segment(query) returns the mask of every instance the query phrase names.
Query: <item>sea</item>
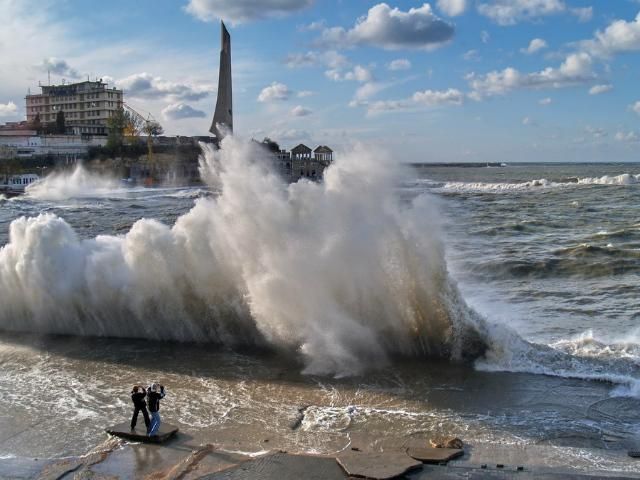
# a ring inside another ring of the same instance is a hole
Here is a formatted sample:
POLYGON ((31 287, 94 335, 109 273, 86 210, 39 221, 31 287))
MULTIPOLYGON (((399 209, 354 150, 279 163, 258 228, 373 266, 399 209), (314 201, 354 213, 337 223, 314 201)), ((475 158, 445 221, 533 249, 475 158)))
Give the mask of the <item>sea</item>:
POLYGON ((625 454, 640 437, 640 163, 461 165, 403 165, 389 155, 357 145, 341 154, 321 182, 285 183, 253 144, 231 138, 219 153, 205 148, 200 163, 204 186, 131 187, 83 169, 51 175, 19 197, 0 201, 0 459, 65 457, 85 453, 105 441, 104 427, 129 419, 131 386, 159 381, 168 389, 160 414, 198 442, 215 441, 251 453, 277 448, 310 453, 332 453, 363 445, 383 449, 412 440, 456 435, 477 452, 526 452, 544 465, 587 471, 638 473, 638 464, 625 454))

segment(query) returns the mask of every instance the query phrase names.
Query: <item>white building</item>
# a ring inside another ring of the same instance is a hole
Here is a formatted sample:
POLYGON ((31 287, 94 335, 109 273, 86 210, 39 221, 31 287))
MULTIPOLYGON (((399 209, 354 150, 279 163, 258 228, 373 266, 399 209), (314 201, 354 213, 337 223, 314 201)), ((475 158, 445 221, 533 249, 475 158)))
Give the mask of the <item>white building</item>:
POLYGON ((38 114, 42 125, 55 123, 58 112, 63 111, 67 132, 76 135, 107 135, 107 121, 115 112, 123 106, 123 92, 114 88, 108 88, 106 83, 101 81, 88 81, 71 84, 40 86, 42 93, 26 96, 26 106, 27 122, 32 123, 38 114))
POLYGON ((24 159, 48 156, 53 156, 66 162, 64 163, 73 163, 79 159, 85 158, 89 148, 95 146, 105 146, 107 141, 106 137, 90 137, 78 135, 26 135, 0 135, 0 155, 4 152, 9 152, 4 155, 9 155, 24 159))

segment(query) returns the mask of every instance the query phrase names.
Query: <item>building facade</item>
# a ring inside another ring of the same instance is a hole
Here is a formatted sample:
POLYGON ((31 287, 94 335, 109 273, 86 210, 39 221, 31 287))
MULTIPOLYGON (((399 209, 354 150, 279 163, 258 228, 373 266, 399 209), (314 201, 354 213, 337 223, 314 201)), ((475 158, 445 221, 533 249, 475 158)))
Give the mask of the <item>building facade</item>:
POLYGON ((280 150, 272 152, 275 155, 277 164, 282 175, 289 181, 293 183, 297 181, 301 178, 307 178, 313 180, 321 180, 325 169, 333 162, 333 150, 326 146, 319 146, 314 150, 303 144, 299 144, 289 152, 285 150, 280 150))
POLYGON ((33 123, 38 115, 42 125, 55 123, 58 112, 63 111, 65 119, 66 133, 77 135, 108 135, 107 122, 123 104, 123 91, 108 87, 102 80, 59 85, 41 86, 41 94, 26 95, 26 104, 27 122, 33 123))

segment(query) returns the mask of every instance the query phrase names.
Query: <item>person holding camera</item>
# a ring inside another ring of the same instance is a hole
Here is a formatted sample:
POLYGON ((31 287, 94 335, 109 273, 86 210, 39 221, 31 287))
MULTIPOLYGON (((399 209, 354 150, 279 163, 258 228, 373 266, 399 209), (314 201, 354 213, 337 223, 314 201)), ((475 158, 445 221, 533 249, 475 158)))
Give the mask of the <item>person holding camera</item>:
POLYGON ((165 395, 164 386, 154 382, 147 390, 148 404, 149 410, 151 413, 151 423, 148 432, 148 436, 152 436, 157 435, 161 422, 161 418, 159 413, 160 401, 165 395))
POLYGON ((134 411, 133 416, 131 422, 131 431, 135 430, 139 413, 142 412, 147 432, 150 426, 150 421, 145 400, 146 394, 144 387, 135 385, 132 390, 131 394, 131 398, 134 406, 134 411))

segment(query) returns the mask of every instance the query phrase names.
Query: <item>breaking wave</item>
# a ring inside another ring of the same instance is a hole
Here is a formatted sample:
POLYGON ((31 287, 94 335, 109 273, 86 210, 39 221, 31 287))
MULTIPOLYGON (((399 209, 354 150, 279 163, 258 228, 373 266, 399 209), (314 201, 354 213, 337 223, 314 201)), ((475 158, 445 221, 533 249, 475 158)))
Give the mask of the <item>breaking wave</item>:
MULTIPOLYGON (((437 216, 430 195, 421 194, 409 201, 401 200, 395 187, 408 179, 393 159, 359 145, 344 154, 325 171, 324 182, 285 183, 271 167, 269 157, 255 144, 227 136, 218 152, 204 145, 200 168, 202 178, 216 194, 195 199, 195 206, 170 227, 150 218, 137 221, 126 234, 81 239, 67 222, 51 214, 19 218, 11 223, 9 243, 0 249, 0 329, 60 334, 146 338, 160 340, 209 342, 230 346, 257 346, 281 350, 301 356, 307 373, 347 376, 384 364, 395 356, 437 357, 458 360, 474 360, 479 369, 528 372, 618 383, 620 395, 635 395, 640 374, 636 349, 580 340, 551 346, 529 343, 505 326, 488 323, 466 305, 447 271, 437 216), (607 350, 626 353, 630 355, 607 354, 607 350)), ((585 247, 584 251, 564 252, 568 257, 593 253, 585 247)))
POLYGON ((435 191, 444 192, 473 193, 504 193, 568 187, 573 187, 591 185, 602 185, 619 186, 640 184, 640 175, 624 174, 616 176, 608 176, 589 178, 565 178, 555 181, 549 180, 544 178, 522 182, 489 183, 479 182, 435 182, 431 180, 424 181, 427 187, 432 187, 435 191))
MULTIPOLYGON (((447 273, 442 246, 437 237, 437 219, 428 196, 418 196, 409 205, 401 204, 393 190, 404 174, 389 159, 357 146, 326 170, 323 184, 306 181, 288 185, 273 172, 264 153, 254 145, 228 136, 219 152, 204 145, 200 173, 210 186, 221 191, 217 197, 197 199, 194 207, 171 227, 154 220, 141 219, 123 236, 104 235, 83 241, 65 220, 50 214, 14 220, 10 227, 10 241, 0 251, 0 329, 49 333, 215 342, 227 345, 261 345, 297 352, 303 357, 307 372, 347 376, 384 363, 393 355, 435 356, 459 359, 477 357, 484 349, 481 332, 485 323, 464 304, 447 273)), ((65 187, 67 177, 52 177, 28 192, 49 198, 65 187)), ((95 185, 80 181, 89 194, 95 185)), ((79 169, 71 175, 84 179, 84 170, 79 169)))
POLYGON ((492 328, 487 338, 490 339, 486 356, 476 362, 476 368, 486 371, 502 371, 532 373, 559 377, 601 381, 617 385, 613 392, 613 396, 625 396, 640 397, 640 342, 637 334, 625 339, 614 339, 610 341, 596 339, 591 331, 586 332, 573 338, 559 341, 547 346, 528 342, 514 332, 503 326, 492 328))
POLYGON ((26 187, 26 197, 41 200, 49 200, 53 201, 74 198, 96 197, 108 195, 120 186, 117 180, 106 176, 103 176, 88 172, 80 163, 72 172, 67 171, 59 172, 55 172, 36 182, 26 187))

